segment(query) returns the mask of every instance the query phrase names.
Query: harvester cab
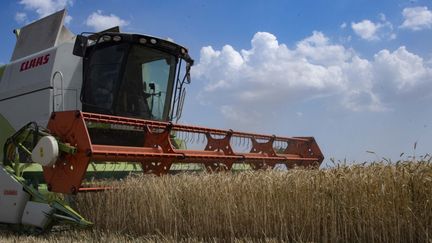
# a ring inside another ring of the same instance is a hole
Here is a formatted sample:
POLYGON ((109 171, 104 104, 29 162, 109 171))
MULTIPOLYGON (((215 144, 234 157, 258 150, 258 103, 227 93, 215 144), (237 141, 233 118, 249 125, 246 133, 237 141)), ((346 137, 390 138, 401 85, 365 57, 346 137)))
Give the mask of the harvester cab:
POLYGON ((289 169, 295 166, 319 166, 324 158, 313 137, 285 137, 177 124, 181 116, 186 92, 184 85, 190 83, 190 70, 193 63, 187 49, 170 41, 146 35, 122 33, 118 27, 97 33, 83 33, 75 36, 63 24, 67 12, 63 10, 16 30, 17 40, 10 63, 0 69, 0 153, 3 159, 0 165, 0 223, 18 229, 45 231, 58 223, 86 226, 91 224, 66 204, 59 195, 65 195, 107 189, 94 186, 89 178, 125 176, 132 172, 149 173, 160 175, 170 173, 186 164, 211 171, 228 171, 237 166, 253 169, 270 169, 281 163, 289 169), (184 144, 191 142, 203 144, 201 149, 190 150, 184 144), (103 172, 116 170, 118 164, 123 166, 115 175, 103 172), (244 151, 238 150, 239 144, 247 146, 244 151))
MULTIPOLYGON (((118 27, 99 33, 91 33, 87 36, 83 35, 77 36, 72 54, 83 58, 83 72, 82 87, 80 97, 83 112, 142 119, 169 122, 180 118, 184 100, 185 89, 184 85, 190 83, 190 69, 193 63, 186 48, 166 40, 144 35, 119 33, 118 27)), ((144 137, 137 133, 118 129, 99 129, 95 127, 89 130, 94 141, 100 141, 106 144, 117 145, 142 146, 144 137)))
POLYGON ((87 36, 81 35, 77 36, 73 51, 74 55, 83 57, 83 83, 81 93, 82 111, 87 112, 152 120, 169 121, 180 116, 182 100, 178 98, 182 96, 183 85, 190 82, 190 76, 189 72, 193 62, 188 53, 187 49, 172 42, 154 37, 144 35, 119 33, 118 28, 114 28, 109 30, 87 36), (183 62, 185 67, 184 75, 180 77, 182 69, 183 62))

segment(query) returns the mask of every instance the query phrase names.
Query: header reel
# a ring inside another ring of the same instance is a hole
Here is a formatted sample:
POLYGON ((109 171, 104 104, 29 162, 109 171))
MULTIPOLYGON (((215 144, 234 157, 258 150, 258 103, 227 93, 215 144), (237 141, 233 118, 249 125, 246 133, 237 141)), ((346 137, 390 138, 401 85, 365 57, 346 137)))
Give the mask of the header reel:
POLYGON ((183 163, 203 164, 207 170, 214 171, 231 170, 234 164, 247 164, 253 169, 273 168, 277 164, 285 164, 288 169, 297 166, 319 166, 323 160, 323 156, 313 137, 282 137, 193 126, 173 124, 169 122, 137 119, 89 113, 78 111, 54 112, 48 124, 49 131, 70 149, 62 152, 53 165, 43 167, 44 177, 50 191, 73 194, 79 191, 88 166, 90 162, 134 162, 140 164, 144 173, 151 173, 159 175, 168 173, 173 164, 183 163), (206 145, 204 150, 177 149, 172 137, 179 132, 205 135, 206 145), (231 142, 235 137, 250 140, 251 144, 251 152, 243 153, 235 151, 231 142), (120 138, 122 133, 132 134, 141 139, 136 139, 134 145, 130 145, 130 141, 124 141, 128 145, 123 145, 120 138), (111 133, 118 135, 118 141, 104 142, 97 136, 105 136, 111 133), (283 142, 288 145, 276 153, 274 146, 276 142, 283 142), (106 132, 101 134, 100 130, 106 132))

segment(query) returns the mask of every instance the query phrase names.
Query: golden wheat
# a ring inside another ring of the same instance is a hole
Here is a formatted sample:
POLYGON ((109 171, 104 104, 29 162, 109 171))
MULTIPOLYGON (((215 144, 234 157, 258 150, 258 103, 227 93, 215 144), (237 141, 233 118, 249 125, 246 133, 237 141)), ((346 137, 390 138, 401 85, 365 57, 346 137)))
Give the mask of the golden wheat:
POLYGON ((77 209, 96 224, 92 230, 57 232, 37 237, 29 237, 0 233, 0 241, 25 242, 62 242, 66 241, 83 242, 139 242, 143 241, 154 242, 245 241, 352 242, 432 242, 432 164, 428 162, 408 163, 391 164, 383 164, 343 166, 331 169, 313 170, 297 169, 289 171, 271 171, 207 174, 188 174, 158 177, 145 175, 130 177, 124 181, 114 182, 115 190, 96 193, 81 194, 76 197, 77 209))
POLYGON ((262 240, 270 238, 291 241, 309 241, 332 242, 341 241, 380 242, 427 242, 432 240, 432 164, 424 162, 393 165, 376 164, 368 166, 353 166, 322 170, 311 170, 297 169, 289 171, 273 171, 207 174, 188 174, 162 177, 146 176, 131 177, 124 181, 115 183, 116 190, 93 194, 82 194, 77 197, 77 204, 80 212, 94 222, 97 230, 115 232, 134 235, 161 235, 177 239, 193 238, 204 239, 233 239, 244 238, 262 240))

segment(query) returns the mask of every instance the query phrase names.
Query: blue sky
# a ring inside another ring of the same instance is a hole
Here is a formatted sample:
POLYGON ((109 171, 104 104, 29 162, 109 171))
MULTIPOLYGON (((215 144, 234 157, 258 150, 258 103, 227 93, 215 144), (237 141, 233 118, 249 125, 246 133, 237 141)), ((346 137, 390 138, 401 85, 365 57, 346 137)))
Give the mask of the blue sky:
POLYGON ((65 7, 69 14, 67 26, 75 33, 98 30, 114 25, 121 25, 124 31, 149 34, 169 38, 188 47, 196 63, 193 69, 193 82, 188 88, 188 93, 181 122, 216 127, 255 131, 290 136, 315 136, 327 158, 333 158, 337 160, 362 161, 384 157, 396 160, 403 151, 407 155, 420 155, 432 152, 432 26, 432 4, 431 0, 357 1, 205 1, 197 0, 175 1, 134 1, 26 0, 2 2, 0 28, 1 34, 0 63, 7 63, 11 55, 15 40, 11 30, 65 7), (413 146, 417 141, 417 149, 413 152, 413 146))

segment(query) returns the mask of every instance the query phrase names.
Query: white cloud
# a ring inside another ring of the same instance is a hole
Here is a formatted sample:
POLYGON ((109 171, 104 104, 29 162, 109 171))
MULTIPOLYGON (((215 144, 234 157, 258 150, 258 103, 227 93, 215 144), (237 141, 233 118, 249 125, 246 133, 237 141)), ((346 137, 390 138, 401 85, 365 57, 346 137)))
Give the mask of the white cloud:
POLYGON ((315 32, 310 36, 298 42, 294 48, 289 48, 284 44, 278 42, 276 36, 266 32, 257 32, 251 40, 251 48, 246 50, 235 50, 231 45, 226 45, 219 51, 210 46, 201 48, 200 60, 192 70, 195 78, 204 81, 205 85, 199 96, 206 104, 210 104, 220 107, 221 114, 227 119, 243 124, 268 118, 274 112, 290 103, 303 102, 313 99, 333 99, 343 108, 354 111, 384 111, 392 109, 392 102, 408 95, 423 97, 421 91, 432 87, 432 67, 420 57, 408 51, 405 47, 401 47, 392 52, 388 50, 382 50, 369 60, 362 58, 353 50, 339 44, 335 44, 321 32, 315 32))
POLYGON ((117 26, 124 27, 122 26, 126 26, 130 23, 128 21, 124 20, 117 16, 113 14, 108 15, 104 15, 102 11, 101 10, 97 10, 97 11, 90 14, 85 22, 87 26, 91 27, 96 31, 100 31, 113 27, 117 26))
MULTIPOLYGON (((73 1, 71 0, 22 0, 18 2, 25 7, 24 8, 24 9, 30 11, 35 11, 37 14, 39 18, 41 18, 51 14, 62 9, 73 5, 73 1)), ((72 20, 72 16, 66 16, 65 21, 67 23, 68 23, 72 20)), ((23 14, 21 13, 17 13, 15 17, 15 19, 19 23, 20 18, 17 19, 18 14, 23 14)))
POLYGON ((22 12, 17 12, 15 15, 15 21, 20 24, 25 23, 28 21, 28 18, 26 13, 22 12))
POLYGON ((350 110, 355 111, 371 111, 375 112, 386 111, 390 109, 383 105, 380 99, 377 95, 372 92, 368 90, 358 90, 354 89, 348 91, 342 100, 344 107, 350 110))
POLYGON ((357 23, 352 22, 351 25, 352 28, 355 33, 362 38, 366 40, 378 40, 379 38, 377 35, 377 31, 379 28, 379 26, 369 20, 364 20, 357 23))
POLYGON ((432 73, 432 68, 427 66, 427 63, 420 57, 408 51, 405 46, 402 46, 393 52, 391 52, 385 49, 374 55, 375 67, 375 74, 377 81, 381 83, 388 82, 391 80, 392 86, 386 84, 387 87, 394 89, 394 93, 405 93, 420 87, 425 84, 431 83, 432 73))
POLYGON ((356 35, 357 35, 363 39, 370 41, 374 41, 383 39, 388 38, 386 39, 392 40, 396 38, 396 35, 393 31, 393 26, 386 18, 385 14, 380 13, 378 16, 379 20, 378 22, 373 22, 370 20, 366 19, 359 22, 352 22, 351 27, 356 35))
POLYGON ((424 6, 425 7, 417 7, 407 8, 403 9, 402 14, 404 18, 404 21, 400 27, 401 28, 409 29, 412 30, 416 31, 424 29, 430 29, 432 26, 432 11, 428 10, 428 8, 424 6))
POLYGON ((65 18, 64 22, 66 23, 64 24, 68 24, 72 21, 72 17, 69 15, 68 14, 65 18))
POLYGON ((345 29, 347 27, 347 23, 345 22, 343 22, 340 26, 341 29, 345 29))
POLYGON ((243 109, 242 105, 228 104, 230 105, 222 105, 219 110, 223 117, 229 120, 238 122, 239 123, 243 125, 245 125, 249 127, 254 126, 259 126, 260 122, 264 117, 262 116, 265 115, 265 114, 256 110, 252 110, 243 109))
POLYGON ((384 22, 387 21, 386 18, 385 14, 381 13, 379 13, 378 16, 380 20, 380 21, 384 22))

